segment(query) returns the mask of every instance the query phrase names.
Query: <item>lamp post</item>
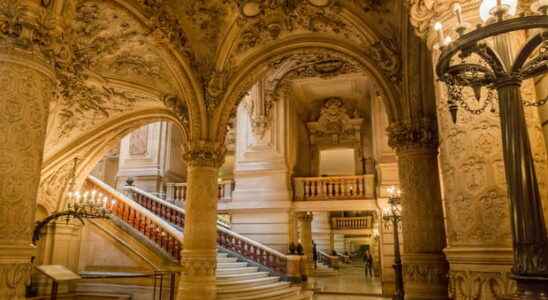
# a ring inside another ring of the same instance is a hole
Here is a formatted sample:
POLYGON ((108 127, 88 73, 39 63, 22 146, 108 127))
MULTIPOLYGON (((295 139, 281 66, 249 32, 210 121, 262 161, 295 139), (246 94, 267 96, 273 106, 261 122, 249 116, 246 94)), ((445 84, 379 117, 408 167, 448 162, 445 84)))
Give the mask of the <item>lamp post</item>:
POLYGON ((388 202, 389 206, 384 208, 383 213, 383 217, 385 221, 392 222, 392 225, 394 237, 394 262, 393 266, 395 273, 395 289, 394 294, 392 299, 397 300, 403 300, 405 295, 404 291, 402 263, 401 259, 399 239, 399 224, 401 221, 400 190, 393 186, 388 189, 389 198, 388 202))
POLYGON ((453 122, 457 121, 458 110, 462 108, 474 114, 478 114, 490 107, 495 112, 496 93, 498 96, 498 108, 501 122, 503 155, 505 164, 505 172, 508 188, 514 252, 512 276, 518 283, 518 292, 506 299, 548 299, 548 239, 531 149, 526 126, 523 106, 543 105, 548 99, 536 101, 525 101, 521 98, 520 87, 523 80, 545 74, 548 70, 548 0, 539 0, 531 5, 531 11, 524 16, 514 17, 518 6, 517 0, 483 0, 480 6, 480 18, 487 24, 470 31, 469 25, 463 22, 460 5, 456 2, 452 9, 458 20, 455 36, 459 37, 453 41, 450 36, 444 37, 442 23, 437 23, 434 28, 438 33, 439 45, 441 52, 436 69, 438 78, 447 85, 448 97, 447 103, 453 122), (512 55, 507 33, 526 29, 535 30, 533 35, 519 51, 516 56, 512 55), (463 88, 471 89, 477 101, 474 105, 463 99, 463 88), (481 96, 483 88, 487 89, 486 97, 481 96), (493 47, 489 46, 487 40, 493 40, 493 47))

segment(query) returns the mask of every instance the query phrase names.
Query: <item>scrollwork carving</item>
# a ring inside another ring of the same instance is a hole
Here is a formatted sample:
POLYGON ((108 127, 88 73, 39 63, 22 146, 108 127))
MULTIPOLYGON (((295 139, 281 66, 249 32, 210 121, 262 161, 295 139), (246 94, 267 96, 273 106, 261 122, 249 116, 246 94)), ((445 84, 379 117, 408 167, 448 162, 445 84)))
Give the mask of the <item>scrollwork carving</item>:
POLYGON ((435 121, 426 118, 416 122, 397 122, 392 124, 386 129, 389 136, 389 145, 393 148, 399 151, 416 148, 423 148, 436 149, 438 141, 437 127, 435 121))

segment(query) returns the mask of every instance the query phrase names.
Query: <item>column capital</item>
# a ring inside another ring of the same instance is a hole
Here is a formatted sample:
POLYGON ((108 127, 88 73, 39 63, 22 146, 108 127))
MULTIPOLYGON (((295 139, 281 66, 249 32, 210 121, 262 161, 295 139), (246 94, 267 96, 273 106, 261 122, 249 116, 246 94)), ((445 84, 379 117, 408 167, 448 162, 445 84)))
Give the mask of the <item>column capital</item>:
POLYGON ((223 145, 219 145, 215 143, 208 141, 199 141, 199 142, 190 146, 185 152, 183 158, 188 166, 195 167, 204 167, 219 168, 223 164, 225 155, 226 149, 223 145))
POLYGON ((313 218, 313 214, 306 212, 298 212, 297 214, 296 212, 296 217, 299 221, 304 222, 308 222, 308 223, 312 222, 313 218))
POLYGON ((0 38, 4 41, 3 47, 9 51, 14 50, 24 50, 26 56, 31 56, 52 63, 56 55, 59 51, 60 47, 66 47, 65 43, 60 42, 63 36, 58 27, 55 26, 55 19, 50 14, 46 8, 37 1, 15 0, 0 0, 0 38))
POLYGON ((435 150, 438 145, 438 135, 436 121, 429 118, 424 118, 419 121, 412 122, 408 121, 404 122, 393 122, 387 129, 389 146, 395 149, 399 153, 410 150, 424 149, 435 150))

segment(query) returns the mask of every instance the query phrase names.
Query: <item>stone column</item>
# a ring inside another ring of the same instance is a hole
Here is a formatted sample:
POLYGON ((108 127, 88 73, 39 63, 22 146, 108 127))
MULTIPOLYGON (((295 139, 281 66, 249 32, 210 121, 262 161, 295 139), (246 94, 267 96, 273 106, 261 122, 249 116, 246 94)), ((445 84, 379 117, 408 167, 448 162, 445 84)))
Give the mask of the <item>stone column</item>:
POLYGON ((402 195, 402 205, 403 249, 403 267, 405 290, 405 299, 448 299, 448 264, 443 253, 445 245, 445 233, 437 158, 437 132, 434 120, 424 119, 420 122, 412 123, 394 123, 389 128, 389 144, 397 150, 400 184, 402 195))
POLYGON ((302 212, 297 214, 297 219, 299 223, 299 240, 303 247, 304 253, 306 257, 305 268, 306 275, 311 276, 309 275, 313 274, 314 268, 313 256, 312 249, 313 251, 312 242, 312 223, 313 217, 312 213, 302 212))
POLYGON ((223 157, 222 153, 209 144, 205 144, 190 150, 184 155, 188 166, 187 175, 188 181, 187 198, 185 207, 186 213, 184 229, 184 239, 181 263, 182 267, 182 276, 180 282, 178 300, 211 300, 216 299, 216 269, 217 229, 216 225, 217 217, 217 172, 222 163, 223 157))
POLYGON ((48 115, 49 102, 53 97, 55 87, 53 74, 49 64, 41 54, 42 40, 32 32, 38 27, 36 23, 37 10, 41 9, 38 4, 28 3, 24 7, 13 1, 1 0, 0 5, 0 66, 0 148, 0 299, 16 300, 25 298, 25 285, 30 277, 31 267, 31 257, 36 255, 31 243, 36 205, 36 198, 39 184, 43 151, 48 115))

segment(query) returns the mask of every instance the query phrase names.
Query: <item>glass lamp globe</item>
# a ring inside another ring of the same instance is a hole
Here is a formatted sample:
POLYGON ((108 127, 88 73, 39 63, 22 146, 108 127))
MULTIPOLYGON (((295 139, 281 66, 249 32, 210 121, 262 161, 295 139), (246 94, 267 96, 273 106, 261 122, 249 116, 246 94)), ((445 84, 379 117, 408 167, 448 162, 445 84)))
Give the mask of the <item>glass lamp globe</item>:
POLYGON ((480 6, 480 12, 479 10, 480 18, 485 22, 494 16, 499 2, 501 6, 505 9, 505 14, 509 16, 515 15, 517 10, 518 2, 517 0, 483 0, 480 6))

